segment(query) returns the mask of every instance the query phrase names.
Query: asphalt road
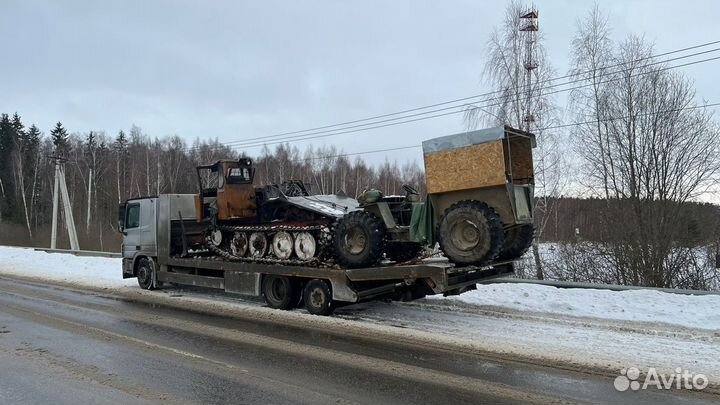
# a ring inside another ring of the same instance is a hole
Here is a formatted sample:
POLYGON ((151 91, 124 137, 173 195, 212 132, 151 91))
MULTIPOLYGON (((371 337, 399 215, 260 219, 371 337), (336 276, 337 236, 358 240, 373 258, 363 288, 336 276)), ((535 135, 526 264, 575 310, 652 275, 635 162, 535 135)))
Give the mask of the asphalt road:
POLYGON ((642 403, 663 404, 718 403, 715 396, 668 392, 615 392, 611 377, 601 377, 432 348, 413 346, 397 341, 349 336, 339 331, 322 331, 282 326, 269 321, 257 321, 207 315, 135 302, 112 296, 0 277, 0 404, 207 404, 302 403, 421 404, 598 403, 642 403))

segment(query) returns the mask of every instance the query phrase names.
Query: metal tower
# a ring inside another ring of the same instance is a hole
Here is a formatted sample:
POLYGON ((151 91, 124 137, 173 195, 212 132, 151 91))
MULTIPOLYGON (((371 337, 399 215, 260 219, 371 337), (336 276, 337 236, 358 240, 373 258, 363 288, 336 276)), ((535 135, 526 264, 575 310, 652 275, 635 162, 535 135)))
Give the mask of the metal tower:
POLYGON ((530 10, 522 13, 519 17, 520 21, 519 28, 520 34, 525 43, 525 49, 523 61, 524 73, 524 79, 525 101, 523 121, 524 130, 532 133, 532 127, 535 121, 534 107, 532 101, 534 97, 533 81, 534 71, 538 67, 536 46, 537 36, 539 29, 538 11, 533 5, 530 10))

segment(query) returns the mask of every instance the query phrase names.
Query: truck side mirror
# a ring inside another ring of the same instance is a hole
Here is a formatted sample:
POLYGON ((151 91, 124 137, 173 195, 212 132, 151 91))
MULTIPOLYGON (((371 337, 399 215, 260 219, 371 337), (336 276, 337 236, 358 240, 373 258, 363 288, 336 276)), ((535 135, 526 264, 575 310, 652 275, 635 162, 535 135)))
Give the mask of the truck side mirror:
POLYGON ((122 233, 124 233, 124 225, 125 217, 126 203, 121 203, 118 208, 118 231, 122 233))

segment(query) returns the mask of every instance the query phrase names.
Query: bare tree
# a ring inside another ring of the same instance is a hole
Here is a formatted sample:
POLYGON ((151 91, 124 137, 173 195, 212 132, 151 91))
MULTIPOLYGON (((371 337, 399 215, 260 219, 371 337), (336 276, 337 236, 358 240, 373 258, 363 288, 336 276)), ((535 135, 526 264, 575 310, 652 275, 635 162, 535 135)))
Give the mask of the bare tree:
POLYGON ((595 9, 579 24, 573 52, 574 71, 583 76, 590 86, 573 94, 573 110, 580 125, 575 133, 577 149, 583 158, 588 188, 605 199, 605 207, 597 216, 603 222, 605 243, 598 247, 599 254, 611 257, 615 267, 617 283, 671 287, 679 280, 679 273, 686 270, 691 245, 682 241, 688 226, 680 212, 686 203, 696 198, 717 182, 720 166, 717 156, 720 143, 720 135, 710 112, 698 107, 692 82, 679 73, 667 70, 653 57, 653 46, 642 37, 630 36, 615 47, 610 42, 606 19, 595 9))

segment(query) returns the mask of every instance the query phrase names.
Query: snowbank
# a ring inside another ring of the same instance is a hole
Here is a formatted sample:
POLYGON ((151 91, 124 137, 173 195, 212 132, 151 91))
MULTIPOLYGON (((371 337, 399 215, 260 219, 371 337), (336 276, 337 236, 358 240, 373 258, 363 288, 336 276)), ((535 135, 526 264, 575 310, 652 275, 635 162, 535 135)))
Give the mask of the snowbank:
POLYGON ((565 289, 542 285, 526 284, 491 284, 478 285, 478 289, 458 296, 446 297, 431 296, 427 298, 431 302, 438 300, 444 304, 460 303, 480 307, 498 307, 535 313, 554 314, 569 316, 640 322, 658 322, 692 328, 720 330, 720 295, 682 295, 650 290, 617 291, 586 289, 565 289))
POLYGON ((5 274, 68 282, 80 285, 88 285, 99 287, 115 288, 133 286, 138 286, 135 279, 122 280, 121 265, 121 258, 83 257, 60 253, 48 253, 31 249, 0 246, 0 274, 5 274))

